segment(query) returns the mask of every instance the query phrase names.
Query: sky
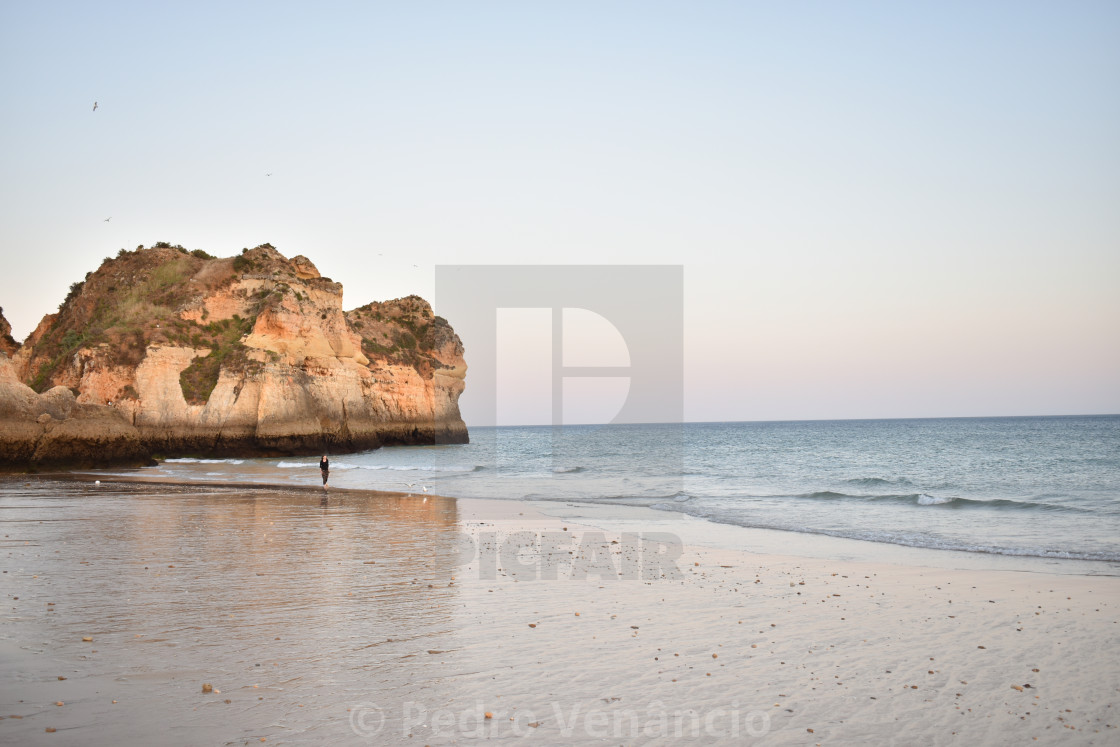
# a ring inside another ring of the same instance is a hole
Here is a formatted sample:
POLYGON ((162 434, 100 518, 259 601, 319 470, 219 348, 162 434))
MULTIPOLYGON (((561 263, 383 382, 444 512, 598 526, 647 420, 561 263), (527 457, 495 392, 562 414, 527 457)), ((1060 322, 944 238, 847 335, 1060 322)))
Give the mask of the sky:
MULTIPOLYGON (((1120 4, 1113 2, 769 2, 77 3, 0 1, 0 303, 19 340, 62 300, 69 285, 120 249, 167 241, 225 256, 268 241, 288 256, 303 254, 345 287, 345 307, 416 293, 432 299, 437 266, 476 264, 664 264, 684 266, 684 416, 695 421, 1118 413, 1120 397, 1120 4)), ((511 397, 540 384, 505 375, 511 397)), ((475 420, 469 378, 461 403, 468 424, 475 420)))

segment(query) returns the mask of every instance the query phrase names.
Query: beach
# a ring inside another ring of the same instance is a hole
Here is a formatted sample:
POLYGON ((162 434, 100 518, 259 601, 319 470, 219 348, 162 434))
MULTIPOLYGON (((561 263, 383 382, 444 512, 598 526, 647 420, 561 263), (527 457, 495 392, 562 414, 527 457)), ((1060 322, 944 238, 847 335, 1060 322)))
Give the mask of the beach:
POLYGON ((14 744, 251 744, 256 743, 453 744, 477 741, 602 744, 737 743, 782 744, 922 743, 926 744, 1115 743, 1120 675, 1111 654, 1120 640, 1120 581, 1103 566, 1034 559, 972 559, 844 540, 722 526, 706 534, 688 517, 633 508, 350 491, 264 486, 180 485, 35 477, 0 482, 5 615, 0 641, 6 676, 0 690, 0 742, 14 744))

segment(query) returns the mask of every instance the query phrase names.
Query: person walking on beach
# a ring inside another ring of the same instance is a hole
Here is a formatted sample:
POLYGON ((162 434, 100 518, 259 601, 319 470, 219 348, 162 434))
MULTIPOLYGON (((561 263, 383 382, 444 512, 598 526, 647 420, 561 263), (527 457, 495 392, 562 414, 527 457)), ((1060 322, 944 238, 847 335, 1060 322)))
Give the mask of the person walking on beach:
POLYGON ((326 455, 322 455, 319 467, 321 471, 324 489, 326 489, 329 475, 329 461, 326 455))

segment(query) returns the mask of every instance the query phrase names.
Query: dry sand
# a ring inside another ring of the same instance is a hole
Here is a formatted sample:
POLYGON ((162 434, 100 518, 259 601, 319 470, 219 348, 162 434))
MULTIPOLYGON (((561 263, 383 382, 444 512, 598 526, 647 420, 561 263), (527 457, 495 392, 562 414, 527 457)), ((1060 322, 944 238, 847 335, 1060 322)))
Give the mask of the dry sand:
POLYGON ((730 550, 738 530, 711 528, 714 548, 693 542, 703 525, 670 516, 592 507, 334 492, 327 507, 310 491, 8 483, 0 491, 4 528, 2 662, 0 742, 14 744, 253 744, 257 743, 454 744, 485 739, 523 743, 667 744, 681 742, 743 744, 1117 744, 1119 673, 1114 653, 1120 640, 1120 578, 1082 575, 1077 565, 966 568, 865 560, 880 551, 857 543, 829 544, 833 558, 796 556, 813 538, 768 535, 770 542, 787 542, 790 554, 730 550), (665 533, 689 538, 678 546, 665 533))

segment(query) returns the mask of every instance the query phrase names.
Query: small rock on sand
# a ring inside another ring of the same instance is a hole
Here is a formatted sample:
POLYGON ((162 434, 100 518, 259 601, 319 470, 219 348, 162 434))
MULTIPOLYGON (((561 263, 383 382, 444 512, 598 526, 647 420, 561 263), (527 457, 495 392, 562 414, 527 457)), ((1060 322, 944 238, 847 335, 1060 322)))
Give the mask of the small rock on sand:
POLYGON ((208 683, 203 683, 201 691, 203 694, 213 693, 213 688, 212 684, 208 683))

